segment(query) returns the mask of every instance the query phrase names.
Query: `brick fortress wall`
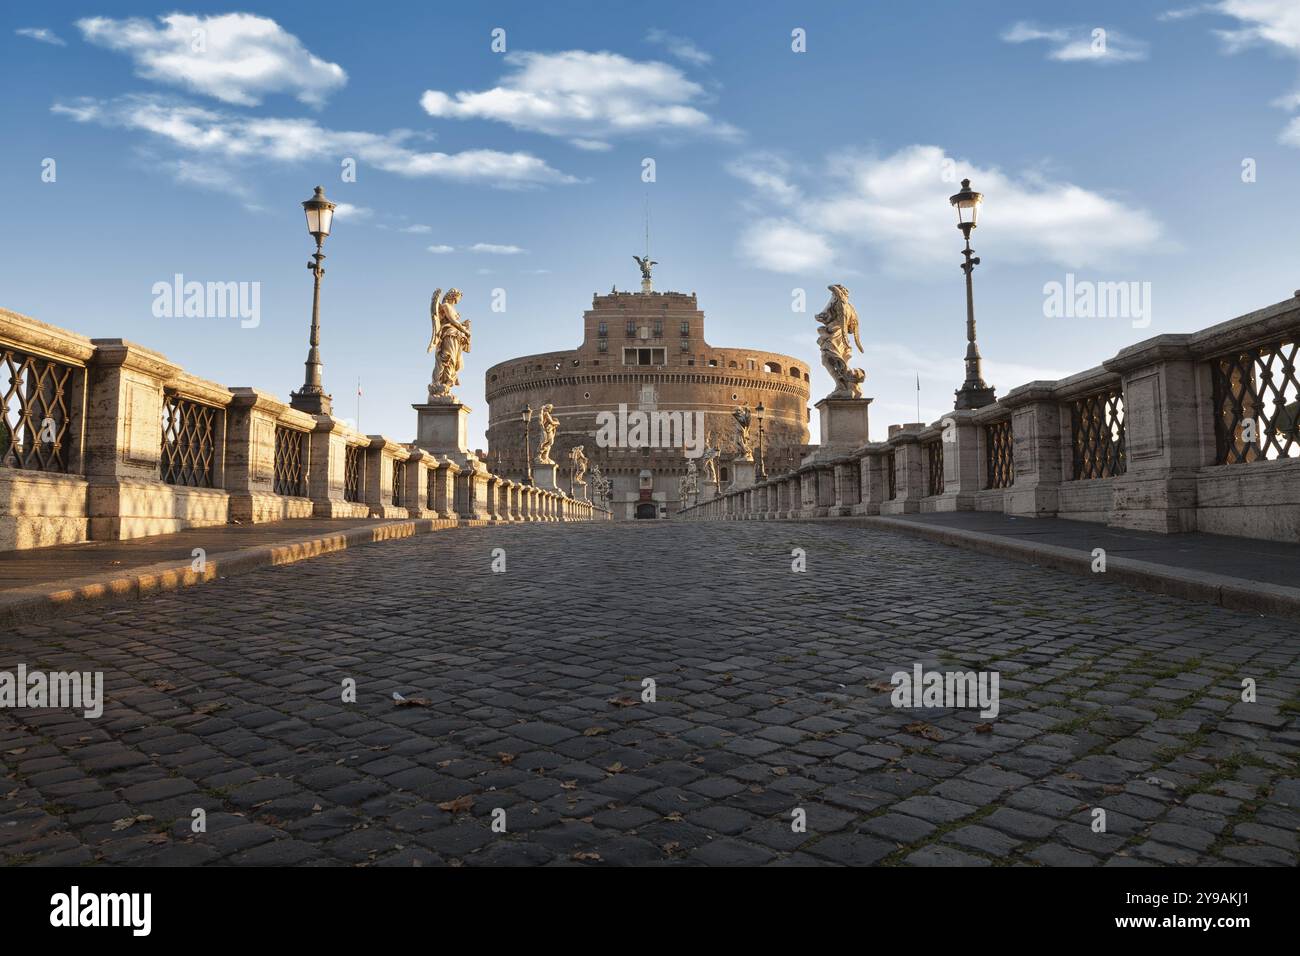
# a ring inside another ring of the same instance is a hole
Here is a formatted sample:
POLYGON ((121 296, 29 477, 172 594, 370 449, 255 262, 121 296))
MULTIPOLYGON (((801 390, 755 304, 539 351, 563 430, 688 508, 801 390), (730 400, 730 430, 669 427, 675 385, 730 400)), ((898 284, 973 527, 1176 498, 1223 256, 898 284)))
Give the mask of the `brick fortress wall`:
MULTIPOLYGON (((593 296, 592 307, 583 314, 583 339, 579 348, 520 357, 496 364, 486 372, 486 395, 489 407, 488 462, 494 471, 512 476, 525 474, 525 438, 520 412, 529 404, 536 411, 551 402, 561 423, 551 458, 559 465, 567 491, 569 448, 582 444, 589 460, 614 480, 615 518, 633 518, 642 469, 653 472, 653 499, 674 512, 678 504, 678 480, 687 470, 682 448, 597 448, 597 413, 626 405, 628 411, 704 413, 707 428, 722 449, 723 467, 734 453, 735 425, 730 413, 736 405, 765 406, 763 433, 764 460, 768 470, 796 464, 800 448, 808 443, 809 368, 806 363, 786 355, 753 349, 713 347, 704 337, 704 313, 699 310, 695 294, 613 292, 593 296)), ((534 417, 531 441, 535 455, 539 431, 534 417)), ((751 426, 751 437, 757 447, 757 423, 751 426)))

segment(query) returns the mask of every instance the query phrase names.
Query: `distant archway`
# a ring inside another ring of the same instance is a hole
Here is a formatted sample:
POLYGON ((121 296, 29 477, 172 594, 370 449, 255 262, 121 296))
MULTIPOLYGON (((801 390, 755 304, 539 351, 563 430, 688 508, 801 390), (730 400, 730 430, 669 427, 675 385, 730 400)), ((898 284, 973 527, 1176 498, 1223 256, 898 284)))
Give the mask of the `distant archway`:
POLYGON ((655 519, 657 516, 657 506, 652 502, 644 502, 638 504, 636 510, 636 519, 655 519))

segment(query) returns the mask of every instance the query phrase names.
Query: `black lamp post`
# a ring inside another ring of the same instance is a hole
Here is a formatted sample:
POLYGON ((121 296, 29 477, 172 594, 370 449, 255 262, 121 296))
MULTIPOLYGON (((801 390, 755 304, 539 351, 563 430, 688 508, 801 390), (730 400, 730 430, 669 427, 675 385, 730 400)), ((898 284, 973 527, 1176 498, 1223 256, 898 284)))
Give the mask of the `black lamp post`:
POLYGON ((531 427, 530 427, 533 411, 529 403, 521 413, 521 419, 524 425, 526 444, 526 476, 525 483, 529 485, 533 484, 530 438, 531 427))
POLYGON ((299 391, 291 393, 291 407, 311 414, 332 415, 332 399, 324 391, 322 383, 322 366, 319 349, 320 337, 319 309, 321 282, 324 272, 322 262, 325 257, 322 250, 324 240, 330 233, 336 204, 325 198, 322 187, 316 186, 312 198, 302 203, 306 215, 308 231, 316 240, 316 251, 307 266, 314 274, 314 291, 308 356, 305 365, 305 379, 303 387, 299 391))
POLYGON ((763 456, 763 418, 765 410, 764 406, 760 401, 755 410, 756 411, 758 427, 758 453, 757 476, 760 479, 765 479, 766 475, 763 456))
POLYGON ((960 410, 981 408, 996 401, 995 390, 983 381, 981 371, 981 358, 976 341, 976 326, 974 314, 972 274, 974 268, 982 260, 974 255, 970 243, 970 233, 976 226, 978 210, 983 198, 982 194, 972 190, 969 178, 962 181, 962 190, 950 197, 950 203, 958 212, 958 227, 965 239, 964 262, 961 267, 965 275, 967 310, 967 346, 965 360, 966 376, 963 385, 956 393, 955 409, 960 410))

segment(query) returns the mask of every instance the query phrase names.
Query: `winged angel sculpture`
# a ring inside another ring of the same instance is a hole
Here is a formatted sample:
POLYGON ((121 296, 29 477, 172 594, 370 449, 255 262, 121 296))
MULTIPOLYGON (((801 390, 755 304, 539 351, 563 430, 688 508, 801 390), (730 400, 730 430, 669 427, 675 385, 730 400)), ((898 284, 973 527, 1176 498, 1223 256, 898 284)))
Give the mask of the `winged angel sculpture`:
POLYGON ((429 387, 429 401, 456 401, 452 388, 460 385, 459 375, 464 363, 464 353, 470 352, 471 324, 469 320, 461 320, 455 305, 462 299, 461 290, 450 288, 444 298, 440 287, 433 294, 431 301, 431 318, 432 330, 427 352, 436 352, 436 358, 433 379, 429 387))
POLYGON ((857 311, 849 301, 849 289, 839 284, 827 286, 832 296, 826 307, 816 316, 818 336, 817 341, 822 354, 822 363, 837 385, 828 398, 861 398, 861 385, 867 375, 863 370, 849 367, 853 356, 852 343, 856 343, 859 352, 864 351, 859 336, 859 323, 857 311))

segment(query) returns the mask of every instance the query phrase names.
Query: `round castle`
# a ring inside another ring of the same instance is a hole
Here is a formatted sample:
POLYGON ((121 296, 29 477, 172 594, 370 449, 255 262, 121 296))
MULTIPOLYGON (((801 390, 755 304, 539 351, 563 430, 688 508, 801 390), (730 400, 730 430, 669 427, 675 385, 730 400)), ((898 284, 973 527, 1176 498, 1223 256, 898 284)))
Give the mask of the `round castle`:
MULTIPOLYGON (((583 317, 583 339, 576 349, 522 356, 496 364, 486 371, 486 398, 489 406, 488 463, 494 472, 517 478, 527 474, 524 411, 530 405, 534 414, 528 443, 535 458, 538 440, 537 411, 551 403, 560 423, 551 457, 560 467, 560 487, 569 491, 569 450, 579 444, 594 467, 612 481, 614 519, 666 517, 679 507, 679 479, 687 473, 689 456, 700 466, 704 440, 721 451, 717 461, 721 487, 729 483, 737 445, 733 408, 748 405, 754 419, 749 430, 755 461, 759 459, 757 405, 763 404, 762 459, 768 473, 795 466, 808 441, 809 365, 791 356, 753 349, 713 347, 704 338, 704 316, 693 293, 654 292, 647 275, 640 291, 596 294, 583 317), (656 419, 666 427, 650 428, 648 438, 638 436, 637 419, 656 419)), ((699 481, 702 497, 711 493, 701 473, 699 481)))

